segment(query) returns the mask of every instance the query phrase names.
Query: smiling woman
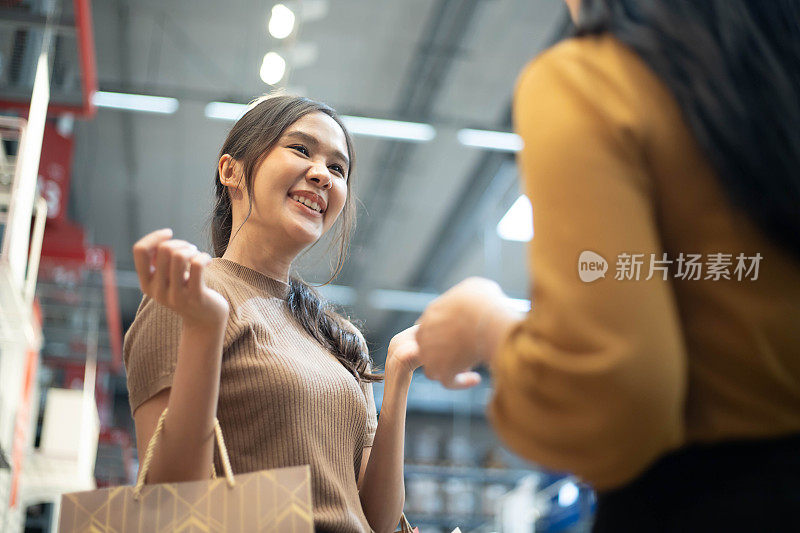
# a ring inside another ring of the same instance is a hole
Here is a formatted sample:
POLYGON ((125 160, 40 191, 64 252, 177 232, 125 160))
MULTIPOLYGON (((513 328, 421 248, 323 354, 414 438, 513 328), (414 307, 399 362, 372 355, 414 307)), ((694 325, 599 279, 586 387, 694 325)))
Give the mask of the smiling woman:
POLYGON ((163 410, 168 406, 163 436, 150 470, 148 482, 205 479, 214 453, 211 431, 215 415, 221 423, 235 473, 306 464, 311 466, 315 529, 330 531, 392 531, 401 516, 404 498, 402 457, 406 398, 417 355, 413 329, 398 334, 390 345, 384 376, 373 374, 365 342, 359 331, 299 278, 289 275, 294 258, 339 223, 336 275, 343 265, 354 223, 351 184, 354 157, 351 139, 337 114, 328 106, 304 98, 280 96, 261 99, 233 126, 221 150, 215 180, 216 201, 210 221, 214 260, 164 230, 147 235, 133 248, 144 298, 125 340, 125 361, 139 449, 144 449, 163 410), (381 424, 377 420, 371 383, 385 379, 381 424))

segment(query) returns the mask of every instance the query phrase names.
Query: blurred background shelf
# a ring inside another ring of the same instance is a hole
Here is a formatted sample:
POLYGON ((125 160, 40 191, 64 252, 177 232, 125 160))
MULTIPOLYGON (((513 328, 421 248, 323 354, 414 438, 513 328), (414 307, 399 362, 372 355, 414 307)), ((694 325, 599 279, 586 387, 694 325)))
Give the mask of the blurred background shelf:
POLYGON ((414 476, 425 476, 441 478, 452 478, 479 481, 483 483, 492 483, 513 485, 527 475, 534 473, 535 471, 519 469, 511 469, 489 468, 457 466, 447 466, 406 463, 404 473, 407 477, 414 476))

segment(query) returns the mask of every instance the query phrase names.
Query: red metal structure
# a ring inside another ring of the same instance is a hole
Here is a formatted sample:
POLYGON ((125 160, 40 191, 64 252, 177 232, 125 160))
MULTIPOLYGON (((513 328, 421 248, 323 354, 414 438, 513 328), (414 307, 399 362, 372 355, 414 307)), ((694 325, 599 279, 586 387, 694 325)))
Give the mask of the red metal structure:
POLYGON ((78 118, 91 118, 96 111, 91 99, 97 90, 97 78, 94 41, 90 0, 79 0, 65 1, 59 16, 49 21, 47 16, 35 12, 27 1, 0 2, 0 46, 4 47, 9 58, 10 67, 3 74, 4 89, 0 92, 0 109, 13 109, 25 114, 29 109, 32 78, 20 65, 32 62, 24 56, 35 53, 31 50, 36 40, 35 33, 42 31, 49 22, 52 26, 57 37, 54 44, 50 104, 48 108, 48 115, 72 114, 78 118))

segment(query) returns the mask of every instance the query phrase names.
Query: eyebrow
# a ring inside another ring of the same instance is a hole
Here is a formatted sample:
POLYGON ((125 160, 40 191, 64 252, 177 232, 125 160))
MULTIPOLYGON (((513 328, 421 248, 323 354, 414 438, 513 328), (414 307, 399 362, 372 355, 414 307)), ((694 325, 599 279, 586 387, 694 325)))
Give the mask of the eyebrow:
MULTIPOLYGON (((301 131, 295 130, 296 131, 291 131, 284 136, 288 137, 292 137, 300 139, 307 143, 315 146, 319 146, 321 144, 317 138, 307 133, 301 131)), ((334 149, 332 153, 337 157, 345 162, 346 166, 347 166, 349 170, 349 158, 344 155, 341 151, 334 149)))

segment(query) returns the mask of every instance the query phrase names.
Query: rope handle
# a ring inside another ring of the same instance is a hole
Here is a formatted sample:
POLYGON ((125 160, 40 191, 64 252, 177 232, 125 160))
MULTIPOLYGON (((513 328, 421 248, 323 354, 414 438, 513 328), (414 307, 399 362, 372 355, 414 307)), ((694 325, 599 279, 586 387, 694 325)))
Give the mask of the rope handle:
POLYGON ((401 514, 400 527, 400 532, 403 533, 413 533, 413 527, 410 523, 406 517, 404 513, 401 514))
MULTIPOLYGON (((134 499, 138 500, 145 483, 147 473, 153 458, 156 445, 162 432, 168 410, 166 407, 159 418, 155 431, 148 444, 143 462, 140 469, 136 484, 133 491, 134 499)), ((235 482, 231 467, 227 450, 218 419, 215 416, 214 423, 214 431, 227 483, 229 487, 235 486, 235 482)), ((212 461, 211 472, 212 479, 216 479, 216 474, 212 461)))

